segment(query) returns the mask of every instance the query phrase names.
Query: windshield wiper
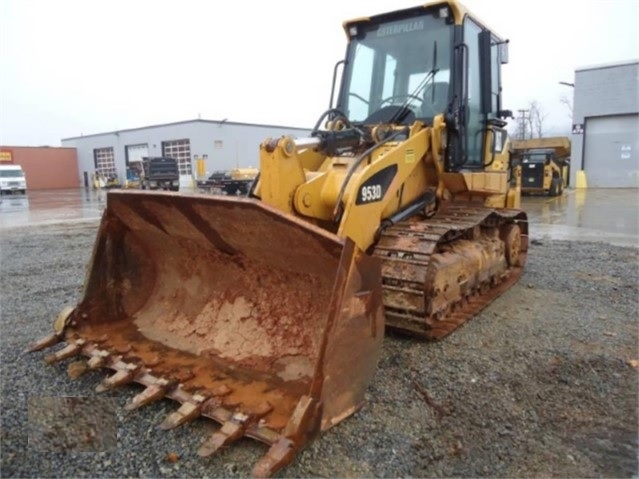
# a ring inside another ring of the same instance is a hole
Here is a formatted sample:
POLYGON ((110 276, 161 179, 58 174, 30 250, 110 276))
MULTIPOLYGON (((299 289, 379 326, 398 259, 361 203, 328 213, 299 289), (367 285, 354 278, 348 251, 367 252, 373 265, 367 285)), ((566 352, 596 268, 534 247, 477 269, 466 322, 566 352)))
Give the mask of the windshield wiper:
POLYGON ((396 113, 390 119, 389 123, 401 123, 410 111, 408 106, 413 98, 419 96, 424 91, 431 81, 433 82, 432 93, 432 101, 434 104, 435 92, 435 86, 434 79, 439 70, 437 63, 437 57, 438 47, 436 39, 433 45, 433 58, 431 70, 427 74, 414 90, 408 94, 404 103, 400 105, 400 106, 396 113))

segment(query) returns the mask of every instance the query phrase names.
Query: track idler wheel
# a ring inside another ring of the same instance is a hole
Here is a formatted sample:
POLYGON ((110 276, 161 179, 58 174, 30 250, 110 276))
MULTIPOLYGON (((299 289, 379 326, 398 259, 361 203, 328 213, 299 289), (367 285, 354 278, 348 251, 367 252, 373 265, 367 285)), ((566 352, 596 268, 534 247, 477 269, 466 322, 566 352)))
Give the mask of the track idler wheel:
POLYGON ((521 230, 518 224, 508 224, 503 227, 501 231, 500 238, 505 244, 505 254, 507 262, 510 267, 516 267, 521 266, 520 256, 522 244, 521 230))

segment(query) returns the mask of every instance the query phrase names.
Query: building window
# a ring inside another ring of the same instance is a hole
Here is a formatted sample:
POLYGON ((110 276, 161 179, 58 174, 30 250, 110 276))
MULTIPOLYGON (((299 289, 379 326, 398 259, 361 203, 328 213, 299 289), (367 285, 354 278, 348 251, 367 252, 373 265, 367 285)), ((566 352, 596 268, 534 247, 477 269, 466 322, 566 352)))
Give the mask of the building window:
POLYGON ((221 140, 215 140, 214 143, 214 148, 217 149, 222 149, 223 147, 223 141, 221 140))
POLYGON ((96 172, 106 177, 110 177, 117 176, 117 174, 115 166, 114 151, 113 147, 108 147, 106 148, 98 148, 93 150, 94 154, 94 164, 96 172))
POLYGON ((168 157, 176 159, 178 162, 180 175, 192 175, 191 155, 190 144, 190 139, 183 139, 179 140, 162 141, 162 153, 164 157, 168 157))

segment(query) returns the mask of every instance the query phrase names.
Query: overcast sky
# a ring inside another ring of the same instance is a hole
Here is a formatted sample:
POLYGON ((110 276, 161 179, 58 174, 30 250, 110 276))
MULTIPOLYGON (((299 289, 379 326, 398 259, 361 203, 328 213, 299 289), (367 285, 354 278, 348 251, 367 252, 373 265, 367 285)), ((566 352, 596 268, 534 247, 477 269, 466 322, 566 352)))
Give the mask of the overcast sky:
MULTIPOLYGON (((311 127, 328 105, 334 64, 344 56, 346 40, 341 21, 421 4, 420 0, 325 0, 321 2, 274 0, 197 1, 87 0, 0 0, 0 145, 59 145, 61 138, 198 118, 292 126, 311 127)), ((510 63, 503 68, 504 107, 514 110, 525 107, 535 99, 547 115, 546 124, 551 133, 568 130, 571 124, 569 110, 560 101, 563 94, 572 99, 572 88, 557 84, 561 81, 573 82, 575 68, 639 58, 639 0, 467 0, 463 3, 500 36, 510 39, 510 63)))

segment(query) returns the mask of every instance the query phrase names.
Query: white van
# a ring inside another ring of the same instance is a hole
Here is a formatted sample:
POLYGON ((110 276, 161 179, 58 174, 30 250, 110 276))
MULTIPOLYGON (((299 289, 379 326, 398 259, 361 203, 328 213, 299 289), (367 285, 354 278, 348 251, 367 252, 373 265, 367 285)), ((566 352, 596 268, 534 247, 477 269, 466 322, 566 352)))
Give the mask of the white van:
POLYGON ((24 172, 20 165, 11 164, 9 165, 0 165, 0 194, 17 193, 25 194, 27 189, 26 180, 24 172))

